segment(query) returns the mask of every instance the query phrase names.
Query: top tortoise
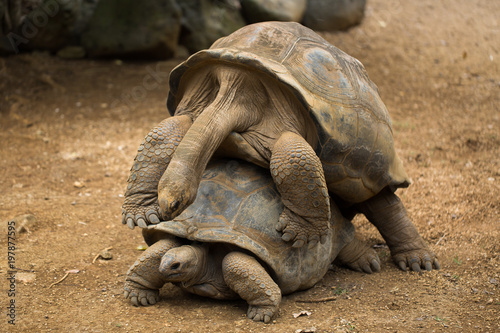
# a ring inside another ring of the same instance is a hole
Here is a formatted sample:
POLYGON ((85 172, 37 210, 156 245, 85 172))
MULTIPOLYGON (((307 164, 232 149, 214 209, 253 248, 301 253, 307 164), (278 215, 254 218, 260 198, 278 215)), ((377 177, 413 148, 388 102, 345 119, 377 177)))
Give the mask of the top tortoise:
POLYGON ((363 212, 379 230, 390 247, 395 261, 404 269, 408 266, 415 270, 439 265, 434 255, 423 241, 407 215, 403 205, 394 192, 397 188, 409 186, 409 180, 395 151, 388 111, 361 63, 330 44, 311 30, 297 23, 265 22, 247 26, 215 42, 210 49, 198 52, 175 68, 170 75, 170 89, 167 106, 171 115, 149 133, 140 147, 132 168, 123 209, 123 223, 142 227, 175 217, 194 201, 202 174, 208 162, 214 154, 240 158, 270 169, 285 206, 276 227, 283 232, 282 238, 297 247, 325 240, 330 218, 329 195, 342 204, 345 215, 351 217, 357 212, 363 212))

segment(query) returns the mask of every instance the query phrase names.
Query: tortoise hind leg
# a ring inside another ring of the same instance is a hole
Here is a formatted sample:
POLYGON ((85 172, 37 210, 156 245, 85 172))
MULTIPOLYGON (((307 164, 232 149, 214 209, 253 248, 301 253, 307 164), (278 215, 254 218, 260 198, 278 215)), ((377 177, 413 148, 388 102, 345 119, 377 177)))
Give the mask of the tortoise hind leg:
POLYGON ((370 222, 376 226, 390 248, 393 260, 401 269, 406 271, 409 268, 414 271, 419 272, 423 269, 430 271, 434 267, 440 270, 440 266, 436 255, 429 248, 418 232, 416 228, 409 218, 402 202, 391 190, 385 189, 374 197, 358 205, 357 208, 367 217, 370 222))
POLYGON ((169 164, 175 150, 192 123, 191 119, 187 116, 174 116, 164 120, 156 127, 149 132, 140 146, 131 169, 124 201, 122 208, 122 223, 127 225, 132 229, 136 226, 144 228, 149 224, 159 223, 162 218, 159 208, 158 199, 158 185, 161 177, 169 164))
POLYGON ((248 302, 249 308, 247 314, 249 318, 255 321, 262 321, 268 324, 277 311, 281 300, 281 290, 262 266, 256 259, 246 254, 239 252, 230 252, 223 260, 222 267, 224 279, 228 286, 242 298, 248 302))
POLYGON ((273 179, 280 194, 285 207, 280 217, 277 230, 283 232, 283 241, 294 241, 293 246, 300 247, 309 242, 314 244, 320 241, 324 243, 329 228, 330 212, 330 204, 328 191, 321 162, 312 148, 303 137, 291 132, 284 132, 274 145, 270 162, 270 168, 273 179))
POLYGON ((129 299, 134 306, 144 305, 153 305, 159 301, 159 290, 165 283, 159 270, 160 263, 163 255, 169 250, 182 244, 174 237, 170 237, 158 241, 147 248, 144 252, 129 269, 126 276, 126 280, 124 288, 124 296, 129 299))
POLYGON ((353 270, 370 274, 374 272, 380 272, 380 260, 375 250, 368 246, 366 243, 355 237, 352 241, 344 246, 337 256, 336 261, 337 262, 348 267, 353 270))

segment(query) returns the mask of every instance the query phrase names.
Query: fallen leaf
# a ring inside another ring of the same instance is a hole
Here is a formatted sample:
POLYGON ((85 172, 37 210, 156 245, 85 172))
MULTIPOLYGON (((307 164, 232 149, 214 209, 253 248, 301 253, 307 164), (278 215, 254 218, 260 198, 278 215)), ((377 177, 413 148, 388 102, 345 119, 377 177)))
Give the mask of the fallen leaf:
POLYGON ((311 312, 310 311, 303 310, 303 311, 298 312, 300 313, 294 313, 293 316, 295 318, 297 318, 301 316, 310 316, 311 314, 311 312))

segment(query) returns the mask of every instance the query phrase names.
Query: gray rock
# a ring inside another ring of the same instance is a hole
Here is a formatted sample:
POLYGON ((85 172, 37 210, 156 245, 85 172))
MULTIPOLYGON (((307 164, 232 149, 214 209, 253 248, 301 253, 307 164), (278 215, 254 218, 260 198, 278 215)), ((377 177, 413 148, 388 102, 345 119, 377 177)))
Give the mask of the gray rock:
POLYGON ((7 53, 17 53, 23 50, 35 50, 33 49, 55 51, 69 44, 78 42, 79 35, 90 19, 98 1, 97 0, 0 0, 0 52, 7 53))
POLYGON ((302 23, 306 26, 314 30, 325 31, 345 30, 346 29, 361 22, 364 16, 364 9, 366 4, 366 0, 308 0, 306 11, 304 15, 302 23))
POLYGON ((92 17, 99 0, 65 0, 73 2, 78 5, 76 12, 75 10, 76 16, 76 20, 73 28, 73 32, 76 37, 79 37, 86 28, 88 24, 92 17))
POLYGON ((81 42, 88 55, 95 57, 137 57, 155 59, 163 59, 172 57, 175 53, 180 32, 181 22, 181 9, 174 0, 163 0, 159 1, 151 0, 138 1, 134 0, 100 0, 88 25, 86 30, 82 33, 81 42))
POLYGON ((177 0, 178 5, 182 8, 182 32, 180 38, 179 43, 187 48, 189 52, 193 53, 202 49, 210 48, 208 47, 219 38, 229 34, 244 26, 246 23, 241 13, 239 2, 234 0, 212 1, 214 0, 177 0))
POLYGON ((251 23, 267 21, 289 21, 300 22, 306 10, 307 0, 241 0, 241 4, 244 15, 247 21, 251 23))

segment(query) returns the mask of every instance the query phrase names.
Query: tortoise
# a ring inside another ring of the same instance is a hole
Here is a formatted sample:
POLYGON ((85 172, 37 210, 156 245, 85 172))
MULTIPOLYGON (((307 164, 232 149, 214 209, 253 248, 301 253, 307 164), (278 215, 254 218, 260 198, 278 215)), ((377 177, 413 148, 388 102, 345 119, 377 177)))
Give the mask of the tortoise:
POLYGON ((149 247, 130 268, 127 274, 125 286, 125 296, 136 306, 155 304, 159 299, 159 290, 166 282, 171 282, 192 293, 217 299, 233 299, 241 297, 249 303, 248 315, 252 320, 269 322, 277 311, 282 295, 309 288, 321 280, 335 259, 354 268, 369 273, 380 270, 380 262, 374 250, 355 238, 353 224, 342 216, 335 203, 331 202, 332 216, 332 227, 328 230, 325 242, 313 248, 295 248, 281 239, 281 234, 273 227, 283 209, 283 204, 269 173, 262 168, 244 161, 230 160, 211 161, 202 178, 196 200, 181 214, 172 220, 159 223, 143 230, 143 235, 149 247))
POLYGON ((284 203, 284 209, 277 223, 283 239, 297 247, 325 241, 330 225, 330 196, 341 205, 344 216, 351 218, 358 213, 363 213, 378 228, 391 250, 393 259, 402 269, 439 268, 438 260, 420 236, 395 191, 408 186, 410 181, 395 150, 390 118, 376 87, 360 62, 332 45, 308 28, 293 22, 263 22, 244 27, 218 40, 208 49, 197 52, 171 71, 167 107, 171 116, 150 131, 140 146, 131 170, 122 211, 122 221, 132 228, 136 225, 143 227, 174 218, 194 201, 202 174, 209 160, 214 156, 239 158, 269 169, 284 203))

